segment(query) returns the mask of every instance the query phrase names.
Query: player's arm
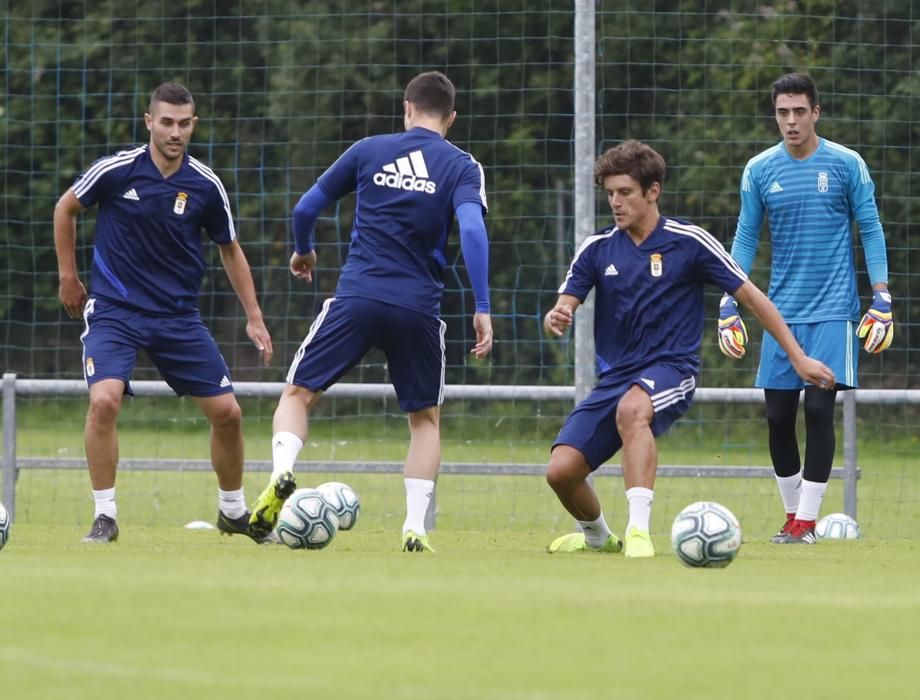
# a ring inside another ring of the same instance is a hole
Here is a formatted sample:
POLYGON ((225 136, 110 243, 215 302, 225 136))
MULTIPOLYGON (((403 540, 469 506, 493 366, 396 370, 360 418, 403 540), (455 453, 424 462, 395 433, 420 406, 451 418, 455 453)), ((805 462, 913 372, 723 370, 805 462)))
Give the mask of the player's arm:
MULTIPOLYGON (((731 255, 746 274, 750 273, 759 245, 760 234, 765 207, 757 186, 750 162, 743 173, 740 189, 741 206, 731 250, 731 255)), ((718 340, 721 353, 733 359, 741 359, 745 355, 748 335, 735 299, 726 293, 720 301, 718 327, 718 340)))
POLYGON ((888 275, 887 252, 884 234, 874 196, 874 184, 862 159, 858 157, 850 173, 850 186, 851 216, 858 224, 867 270, 873 291, 873 301, 861 320, 856 332, 858 337, 865 338, 864 349, 871 353, 880 353, 891 345, 894 334, 891 296, 888 287, 888 275))
POLYGON ((572 324, 574 319, 575 310, 581 305, 581 301, 577 296, 562 293, 559 296, 554 307, 547 312, 544 319, 544 330, 546 334, 555 337, 561 337, 572 324))
POLYGON ((312 275, 316 262, 316 255, 314 247, 314 231, 315 223, 321 212, 334 201, 319 184, 314 184, 300 199, 294 209, 292 219, 292 225, 294 236, 294 250, 289 265, 291 273, 296 277, 312 283, 312 275))
POLYGON ((272 342, 271 337, 264 322, 263 314, 258 303, 250 267, 244 252, 236 239, 228 243, 219 245, 221 261, 233 288, 242 305, 247 318, 246 333, 261 354, 264 364, 268 365, 273 354, 272 342))
POLYGON ((826 390, 835 389, 835 378, 833 372, 824 364, 807 356, 795 339, 775 305, 758 287, 748 280, 735 291, 734 295, 747 309, 751 311, 761 324, 785 351, 797 374, 805 381, 826 390))
POLYGON ((490 353, 493 343, 493 332, 490 311, 490 294, 488 281, 489 263, 488 237, 482 213, 482 207, 479 203, 465 202, 456 207, 456 215, 460 231, 461 249, 474 295, 475 311, 473 322, 476 339, 476 343, 470 353, 481 359, 490 353))
POLYGON ((59 298, 69 317, 76 319, 81 317, 87 298, 87 291, 80 279, 76 261, 76 217, 84 208, 72 189, 68 188, 55 205, 53 219, 54 243, 58 265, 59 283, 59 298))

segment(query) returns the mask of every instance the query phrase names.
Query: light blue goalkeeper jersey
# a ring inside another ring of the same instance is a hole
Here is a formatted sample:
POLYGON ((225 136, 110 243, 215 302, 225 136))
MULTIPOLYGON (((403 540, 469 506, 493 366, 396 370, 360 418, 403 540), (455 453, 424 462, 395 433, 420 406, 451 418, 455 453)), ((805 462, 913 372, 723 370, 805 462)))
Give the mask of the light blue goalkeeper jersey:
POLYGON ((864 161, 858 153, 828 140, 820 139, 816 152, 802 161, 791 156, 782 141, 747 162, 741 182, 741 208, 731 254, 744 270, 749 274, 758 248, 763 215, 767 213, 772 249, 772 269, 768 294, 788 323, 808 323, 833 320, 858 320, 860 312, 855 273, 852 222, 858 223, 871 283, 887 282, 888 274, 884 235, 874 197, 874 184, 864 161))

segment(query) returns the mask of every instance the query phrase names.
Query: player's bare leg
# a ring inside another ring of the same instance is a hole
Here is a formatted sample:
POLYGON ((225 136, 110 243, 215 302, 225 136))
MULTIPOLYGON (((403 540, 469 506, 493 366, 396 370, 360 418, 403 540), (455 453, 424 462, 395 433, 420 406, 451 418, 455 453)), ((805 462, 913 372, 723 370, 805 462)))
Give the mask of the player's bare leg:
POLYGON ((242 429, 242 411, 235 397, 232 393, 209 397, 195 397, 194 399, 210 423, 210 453, 212 465, 217 477, 220 488, 226 490, 234 490, 242 488, 242 481, 244 457, 244 449, 242 429))
POLYGON ((406 517, 402 531, 402 551, 433 551, 428 540, 425 525, 425 518, 434 490, 441 459, 441 446, 439 421, 441 409, 437 405, 408 414, 410 437, 409 447, 404 470, 404 480, 406 492, 406 517))
POLYGON ((650 396, 637 386, 633 386, 624 395, 617 408, 617 429, 623 441, 621 462, 629 510, 629 520, 626 531, 626 557, 639 558, 654 556, 654 550, 649 534, 649 524, 654 485, 657 469, 657 445, 650 425, 655 415, 650 396))
POLYGON ((323 393, 313 392, 303 387, 288 383, 283 392, 273 417, 272 451, 273 469, 267 485, 253 504, 250 520, 250 529, 257 537, 267 537, 275 527, 281 507, 296 488, 293 466, 308 434, 309 411, 323 393))
POLYGON ((547 482, 556 494, 562 504, 578 523, 582 531, 561 536, 552 542, 547 549, 551 553, 567 551, 582 551, 588 548, 614 552, 620 551, 622 543, 610 530, 605 521, 599 500, 594 490, 587 480, 591 470, 581 451, 567 445, 557 445, 552 451, 546 475, 547 482))
POLYGON ((89 534, 83 538, 83 542, 112 542, 118 539, 117 510, 115 498, 115 488, 118 454, 117 422, 125 387, 122 379, 104 379, 89 386, 89 402, 84 431, 84 443, 95 505, 93 525, 89 534))
POLYGON ((117 419, 120 411, 125 385, 121 379, 104 379, 90 386, 89 391, 90 397, 84 432, 84 443, 93 490, 109 489, 115 486, 118 457, 117 419))
POLYGON ((217 528, 224 534, 249 534, 249 514, 247 510, 242 482, 244 459, 244 450, 242 430, 242 412, 235 396, 231 393, 208 397, 192 397, 210 423, 210 451, 212 466, 218 478, 218 507, 217 528))

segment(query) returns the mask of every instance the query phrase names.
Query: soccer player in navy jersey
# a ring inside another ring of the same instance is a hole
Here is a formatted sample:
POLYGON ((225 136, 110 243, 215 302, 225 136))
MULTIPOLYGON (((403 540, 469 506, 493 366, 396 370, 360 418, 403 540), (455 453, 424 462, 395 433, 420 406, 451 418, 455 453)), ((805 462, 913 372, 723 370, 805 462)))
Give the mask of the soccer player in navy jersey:
POLYGON ((309 411, 322 395, 373 347, 383 350, 401 410, 408 413, 410 440, 405 466, 406 517, 402 530, 402 551, 432 551, 424 521, 440 464, 439 407, 443 400, 446 324, 439 318, 448 237, 455 217, 459 225, 460 243, 475 299, 473 356, 486 357, 493 343, 488 281, 488 241, 483 216, 487 209, 483 169, 475 159, 444 138, 455 117, 455 87, 443 73, 433 71, 417 75, 408 83, 403 97, 405 132, 369 137, 352 144, 300 199, 293 212, 294 251, 289 264, 293 275, 310 282, 316 261, 313 234, 315 220, 325 208, 353 191, 356 195, 354 222, 348 254, 340 274, 335 296, 325 301, 289 368, 286 386, 274 415, 272 444, 273 472, 268 485, 252 508, 252 531, 267 535, 275 524, 283 501, 294 489, 293 466, 307 436, 309 411))
POLYGON ((624 543, 608 528, 597 496, 586 478, 619 450, 629 514, 625 535, 625 557, 638 558, 655 556, 649 526, 657 464, 656 438, 689 409, 696 387, 704 319, 704 283, 714 284, 739 299, 776 337, 802 378, 819 386, 833 386, 834 374, 823 364, 804 355, 774 305, 752 282, 712 235, 693 224, 659 214, 658 203, 666 168, 664 158, 649 146, 632 139, 606 151, 595 163, 594 181, 605 189, 615 224, 587 238, 580 247, 559 290, 557 304, 545 315, 544 328, 549 336, 561 336, 572 323, 575 311, 593 288, 596 302, 594 331, 599 379, 593 390, 570 414, 554 443, 547 471, 547 482, 583 531, 557 537, 548 547, 548 552, 595 551, 620 552, 624 543))
POLYGON ((263 321, 249 265, 236 237, 226 190, 215 172, 185 152, 197 121, 193 97, 184 86, 165 82, 152 93, 145 121, 150 134, 150 144, 108 155, 94 162, 59 199, 54 210, 54 236, 59 272, 59 297, 70 318, 83 318, 83 373, 90 390, 84 440, 95 505, 94 523, 84 542, 109 542, 118 539, 115 485, 118 456, 117 421, 124 393, 131 393, 129 382, 139 350, 143 348, 176 394, 191 396, 211 423, 210 454, 219 485, 217 527, 225 534, 249 534, 249 518, 242 484, 244 451, 240 407, 234 397, 230 371, 200 315, 198 300, 206 264, 202 250, 202 228, 219 247, 222 264, 247 316, 246 331, 267 365, 272 355, 271 337, 263 321), (80 279, 75 256, 76 216, 85 208, 98 205, 89 294, 80 279))
MULTIPOLYGON (((731 253, 742 269, 749 273, 758 248, 763 216, 768 216, 772 254, 771 276, 768 293, 788 323, 796 340, 810 355, 825 362, 839 379, 832 391, 824 391, 796 375, 787 356, 770 331, 764 333, 755 385, 764 389, 770 453, 787 520, 771 542, 786 544, 815 544, 814 529, 831 472, 835 447, 834 410, 836 391, 857 388, 858 338, 865 338, 864 349, 875 354, 889 347, 894 334, 885 240, 874 197, 874 183, 859 153, 817 136, 816 125, 820 115, 817 90, 810 76, 795 73, 784 75, 774 82, 772 91, 775 119, 784 140, 749 160, 741 180, 741 208, 731 253), (860 308, 853 255, 852 222, 858 223, 874 299, 857 327, 860 308), (803 470, 796 434, 796 416, 803 387, 806 442, 803 470)), ((732 296, 725 296, 720 306, 719 343, 724 354, 737 360, 744 356, 747 334, 732 296)))

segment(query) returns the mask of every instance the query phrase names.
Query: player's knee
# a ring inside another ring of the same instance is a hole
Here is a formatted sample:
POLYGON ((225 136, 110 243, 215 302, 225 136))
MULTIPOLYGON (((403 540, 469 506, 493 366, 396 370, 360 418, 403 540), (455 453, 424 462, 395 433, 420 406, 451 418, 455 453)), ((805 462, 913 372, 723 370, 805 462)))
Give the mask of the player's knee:
POLYGON ((766 408, 766 418, 769 425, 772 429, 795 429, 796 411, 791 409, 785 404, 775 404, 767 403, 766 408))
POLYGON ((640 401, 628 401, 624 399, 617 407, 616 418, 616 422, 618 431, 621 436, 625 436, 637 428, 646 429, 650 423, 653 413, 650 405, 640 401))
POLYGON ((223 431, 236 431, 241 430, 242 420, 242 410, 239 404, 236 400, 231 400, 223 403, 218 409, 211 412, 209 418, 212 425, 216 430, 223 431))
POLYGON ((557 447, 551 454, 545 477, 547 483, 553 491, 558 493, 570 491, 575 485, 584 480, 579 465, 574 462, 568 450, 557 447))
POLYGON ((833 426, 835 412, 834 395, 829 392, 825 392, 825 396, 815 399, 812 397, 807 397, 805 402, 804 409, 805 417, 807 425, 812 426, 833 426))
POLYGON ((112 394, 100 393, 101 394, 91 395, 89 404, 87 420, 90 424, 97 426, 106 426, 114 424, 117 419, 121 403, 120 397, 112 394))
POLYGON ((432 407, 408 413, 410 429, 414 430, 418 429, 439 430, 439 411, 438 407, 432 407))

